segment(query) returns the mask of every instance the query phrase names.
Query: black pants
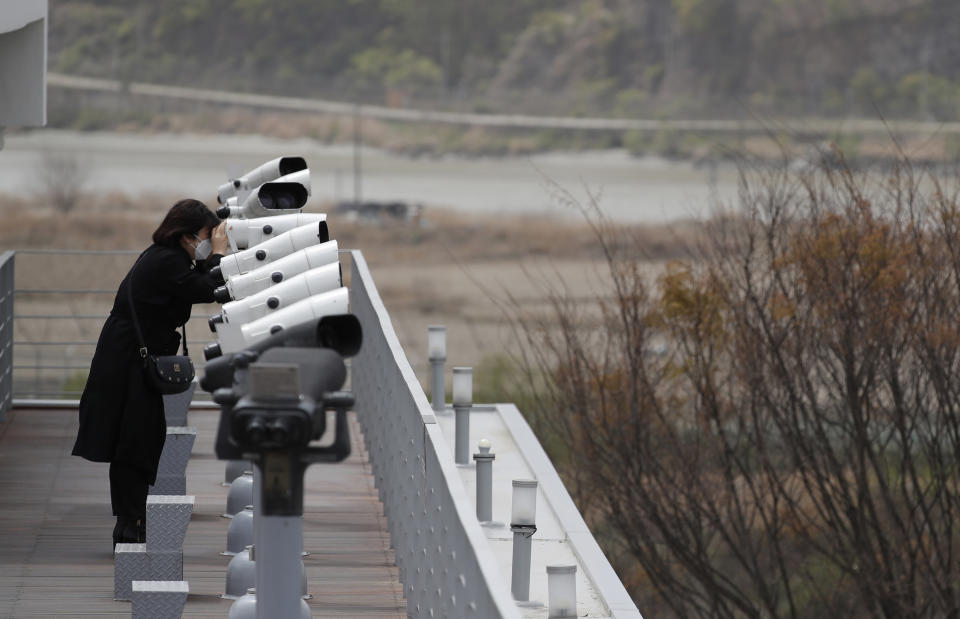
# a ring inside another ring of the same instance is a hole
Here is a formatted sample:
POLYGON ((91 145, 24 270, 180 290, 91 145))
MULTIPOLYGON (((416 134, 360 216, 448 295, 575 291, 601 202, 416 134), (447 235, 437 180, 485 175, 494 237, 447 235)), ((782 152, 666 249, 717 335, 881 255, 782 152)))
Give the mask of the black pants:
POLYGON ((111 500, 113 515, 133 521, 145 521, 147 499, 149 483, 146 475, 143 471, 123 462, 111 462, 109 472, 111 500))

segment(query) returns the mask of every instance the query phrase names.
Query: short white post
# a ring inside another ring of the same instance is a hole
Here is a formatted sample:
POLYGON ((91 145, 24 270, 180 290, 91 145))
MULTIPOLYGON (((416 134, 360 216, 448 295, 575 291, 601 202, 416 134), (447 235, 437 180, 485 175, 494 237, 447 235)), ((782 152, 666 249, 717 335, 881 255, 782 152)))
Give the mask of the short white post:
POLYGON ((454 367, 453 372, 453 404, 455 412, 455 463, 461 465, 468 465, 470 460, 469 441, 470 412, 472 407, 472 367, 454 367))
POLYGON ((511 591, 515 600, 519 602, 529 602, 530 569, 532 550, 532 537, 537 529, 535 522, 536 510, 536 498, 538 482, 534 480, 513 480, 511 529, 514 534, 513 543, 511 591))
POLYGON ((446 358, 446 326, 428 326, 428 354, 431 367, 431 393, 432 407, 435 412, 442 412, 445 408, 445 388, 444 369, 446 358))
POLYGON ((576 565, 548 565, 546 569, 548 577, 548 618, 577 617, 576 602, 576 565))
POLYGON ((481 439, 478 444, 478 453, 473 453, 473 458, 476 463, 476 511, 478 519, 481 523, 492 521, 492 476, 493 462, 496 457, 491 451, 490 441, 486 439, 481 439))

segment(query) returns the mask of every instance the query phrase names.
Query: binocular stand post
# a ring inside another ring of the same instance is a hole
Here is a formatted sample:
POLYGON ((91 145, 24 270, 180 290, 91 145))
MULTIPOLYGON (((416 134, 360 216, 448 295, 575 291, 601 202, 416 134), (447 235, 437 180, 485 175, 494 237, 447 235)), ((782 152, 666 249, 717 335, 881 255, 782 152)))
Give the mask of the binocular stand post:
POLYGON ((257 619, 295 618, 300 616, 302 602, 303 500, 305 471, 310 464, 321 462, 339 462, 350 454, 350 441, 347 420, 347 406, 352 404, 352 396, 344 393, 330 400, 335 404, 336 420, 335 440, 331 446, 308 448, 304 450, 273 451, 245 454, 255 464, 254 491, 259 500, 255 499, 254 534, 256 554, 257 619))
POLYGON ((257 554, 256 584, 257 590, 257 615, 259 619, 286 617, 296 618, 301 616, 302 592, 302 565, 301 552, 303 547, 302 516, 268 516, 260 515, 259 520, 260 537, 269 541, 258 547, 257 554))

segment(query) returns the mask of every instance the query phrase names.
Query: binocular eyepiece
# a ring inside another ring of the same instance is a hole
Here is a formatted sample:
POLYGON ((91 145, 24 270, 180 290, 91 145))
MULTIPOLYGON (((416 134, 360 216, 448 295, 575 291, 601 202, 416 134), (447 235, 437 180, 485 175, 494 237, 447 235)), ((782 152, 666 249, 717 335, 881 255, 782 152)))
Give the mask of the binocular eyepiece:
MULTIPOLYGON (((215 289, 213 293, 214 299, 217 303, 224 304, 232 300, 231 294, 228 289, 225 285, 221 285, 215 289)), ((220 321, 222 323, 222 317, 220 321)), ((211 326, 212 329, 212 323, 211 326)))

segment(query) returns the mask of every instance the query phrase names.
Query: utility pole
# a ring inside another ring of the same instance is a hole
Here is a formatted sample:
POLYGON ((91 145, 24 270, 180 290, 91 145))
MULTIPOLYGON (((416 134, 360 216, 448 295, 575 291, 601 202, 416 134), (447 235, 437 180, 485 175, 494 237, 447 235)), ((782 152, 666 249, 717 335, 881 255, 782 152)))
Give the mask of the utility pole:
POLYGON ((354 108, 353 137, 353 166, 354 188, 354 206, 359 209, 362 199, 362 162, 361 158, 362 140, 361 125, 362 119, 361 104, 356 104, 354 108))

